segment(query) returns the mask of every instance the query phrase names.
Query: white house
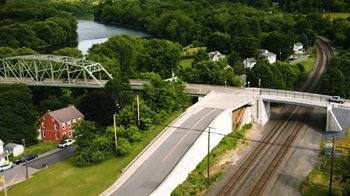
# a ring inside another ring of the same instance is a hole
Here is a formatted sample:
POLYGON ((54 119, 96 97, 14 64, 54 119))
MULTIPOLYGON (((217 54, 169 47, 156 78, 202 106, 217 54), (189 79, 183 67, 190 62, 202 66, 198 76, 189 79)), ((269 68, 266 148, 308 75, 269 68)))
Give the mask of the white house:
POLYGON ((257 62, 258 61, 254 58, 246 58, 243 62, 243 63, 245 67, 246 68, 250 68, 250 69, 254 67, 254 66, 257 62))
POLYGON ((276 63, 276 54, 268 51, 269 50, 263 49, 261 51, 261 55, 265 57, 270 62, 268 63, 273 64, 275 61, 276 63))
POLYGON ((225 58, 225 55, 222 55, 219 51, 216 51, 208 53, 210 60, 215 61, 217 61, 222 58, 225 58))
POLYGON ((0 165, 2 165, 9 164, 10 162, 8 157, 9 153, 10 152, 4 151, 4 143, 0 138, 0 165))
POLYGON ((9 152, 10 154, 12 151, 13 156, 15 157, 20 155, 24 153, 24 146, 20 144, 10 143, 9 143, 5 145, 4 150, 9 152))
POLYGON ((296 54, 303 54, 305 51, 304 47, 303 49, 303 44, 300 42, 296 43, 295 43, 293 47, 293 52, 296 54))

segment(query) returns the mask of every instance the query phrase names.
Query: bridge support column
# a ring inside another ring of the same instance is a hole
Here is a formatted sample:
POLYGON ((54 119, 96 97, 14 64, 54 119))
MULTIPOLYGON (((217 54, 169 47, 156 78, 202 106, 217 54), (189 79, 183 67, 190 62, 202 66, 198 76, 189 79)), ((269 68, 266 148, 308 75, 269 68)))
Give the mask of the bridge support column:
POLYGON ((264 125, 269 119, 270 115, 270 102, 266 101, 264 102, 261 98, 257 97, 255 100, 255 104, 252 107, 252 114, 253 122, 257 123, 258 124, 264 125))
POLYGON ((331 131, 342 131, 342 128, 339 123, 337 119, 332 110, 333 108, 332 104, 331 106, 330 104, 327 108, 327 117, 326 128, 326 132, 331 131))

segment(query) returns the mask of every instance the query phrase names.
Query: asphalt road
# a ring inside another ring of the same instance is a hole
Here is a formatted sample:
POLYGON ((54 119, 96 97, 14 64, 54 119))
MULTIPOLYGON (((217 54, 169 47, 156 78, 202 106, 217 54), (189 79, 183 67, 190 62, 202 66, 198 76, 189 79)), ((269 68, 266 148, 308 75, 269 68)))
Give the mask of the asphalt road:
MULTIPOLYGON (((55 149, 49 152, 39 156, 37 159, 28 162, 28 174, 25 166, 25 162, 18 165, 14 165, 14 168, 12 169, 7 170, 1 173, 0 174, 0 175, 4 175, 6 184, 6 186, 10 186, 14 184, 18 183, 27 179, 27 173, 29 178, 35 173, 43 169, 43 163, 47 163, 49 166, 65 160, 74 156, 74 150, 77 146, 69 146, 69 147, 61 149, 55 149)), ((0 186, 0 190, 4 189, 2 188, 4 187, 0 186)))
POLYGON ((188 150, 193 144, 202 132, 210 123, 215 117, 223 111, 222 109, 208 108, 204 108, 190 117, 179 126, 179 128, 175 129, 171 134, 135 172, 114 192, 110 195, 149 195, 158 187, 188 150))
POLYGON ((28 166, 34 168, 38 169, 42 169, 43 168, 43 164, 48 164, 49 166, 65 160, 70 158, 74 156, 74 149, 77 147, 73 145, 62 149, 54 153, 50 154, 46 156, 40 157, 32 161, 28 163, 28 166))

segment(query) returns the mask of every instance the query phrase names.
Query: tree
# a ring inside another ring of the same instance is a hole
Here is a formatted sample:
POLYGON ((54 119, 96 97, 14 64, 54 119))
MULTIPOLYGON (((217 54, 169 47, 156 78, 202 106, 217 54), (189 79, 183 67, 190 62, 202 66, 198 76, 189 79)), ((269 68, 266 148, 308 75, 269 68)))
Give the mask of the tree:
POLYGON ((145 40, 143 46, 143 50, 137 58, 138 70, 141 72, 152 72, 157 73, 163 78, 170 78, 173 70, 176 73, 179 68, 180 64, 182 47, 178 44, 166 40, 154 39, 145 40))
POLYGON ((164 81, 162 79, 159 75, 154 74, 152 78, 150 78, 150 83, 144 85, 144 91, 143 98, 148 106, 150 106, 153 110, 158 112, 163 110, 167 113, 170 113, 183 107, 188 104, 188 97, 185 92, 185 86, 179 80, 178 82, 164 81))
POLYGON ((114 77, 113 79, 108 82, 105 86, 105 90, 112 98, 116 100, 116 104, 118 109, 120 109, 127 105, 131 103, 132 97, 131 99, 132 93, 131 88, 128 81, 127 83, 122 81, 121 77, 114 77))
POLYGON ((0 125, 0 130, 1 138, 6 144, 11 142, 16 143, 24 138, 26 140, 26 144, 32 145, 37 143, 37 138, 38 134, 37 129, 37 113, 32 102, 32 97, 30 89, 26 85, 22 84, 0 84, 0 114, 1 118, 0 125))
POLYGON ((209 52, 215 51, 219 51, 222 53, 229 53, 230 49, 231 38, 229 34, 226 33, 216 32, 209 35, 206 44, 208 53, 209 52))
POLYGON ((109 125, 113 124, 113 114, 118 112, 118 108, 116 104, 116 100, 114 100, 111 96, 106 93, 102 91, 97 91, 95 90, 83 97, 77 106, 78 110, 82 112, 84 115, 86 120, 93 121, 98 124, 101 125, 109 125))
POLYGON ((130 154, 130 153, 132 149, 132 147, 128 140, 124 138, 120 138, 119 140, 118 138, 118 144, 116 152, 117 156, 125 156, 129 154, 130 154))
POLYGON ((59 50, 53 52, 54 55, 58 55, 72 57, 79 58, 83 58, 82 50, 81 52, 78 48, 74 48, 67 47, 63 48, 59 50))

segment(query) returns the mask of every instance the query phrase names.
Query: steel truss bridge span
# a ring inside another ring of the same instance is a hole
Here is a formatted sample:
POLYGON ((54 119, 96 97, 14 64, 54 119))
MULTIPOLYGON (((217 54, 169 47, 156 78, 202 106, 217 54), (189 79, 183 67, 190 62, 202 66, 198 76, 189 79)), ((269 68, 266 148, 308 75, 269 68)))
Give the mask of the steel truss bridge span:
POLYGON ((95 88, 103 88, 106 83, 111 79, 113 79, 112 75, 99 63, 90 61, 82 58, 77 58, 65 56, 51 55, 45 55, 42 54, 38 55, 32 55, 18 56, 0 59, 0 83, 24 83, 29 86, 40 86, 63 87, 72 87, 95 88))

